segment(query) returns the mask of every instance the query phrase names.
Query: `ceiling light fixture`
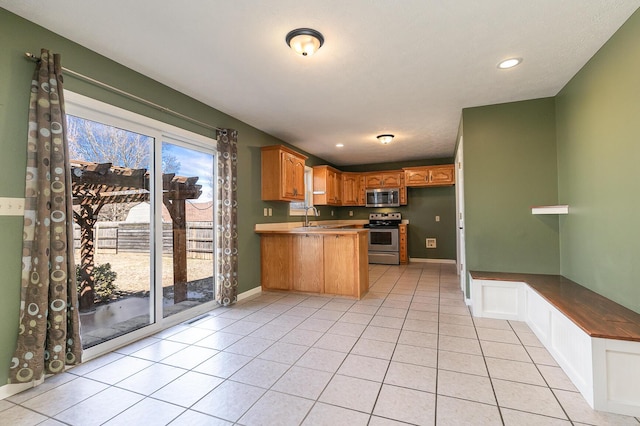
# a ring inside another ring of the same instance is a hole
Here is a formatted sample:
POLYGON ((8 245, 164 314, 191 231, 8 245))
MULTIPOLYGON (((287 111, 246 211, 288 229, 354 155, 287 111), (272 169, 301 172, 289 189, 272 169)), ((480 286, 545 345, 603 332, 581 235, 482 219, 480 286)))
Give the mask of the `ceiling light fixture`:
POLYGON ((344 147, 344 144, 340 143, 339 143, 335 145, 337 146, 336 147, 340 148, 344 147))
POLYGON ((311 56, 324 44, 324 36, 318 31, 308 28, 299 28, 289 32, 286 37, 286 42, 297 54, 304 56, 311 56))
POLYGON ((378 135, 377 138, 382 144, 388 144, 393 140, 394 136, 393 134, 381 134, 383 135, 378 135))
POLYGON ((507 69, 512 68, 522 63, 523 59, 521 58, 510 58, 500 62, 497 66, 500 69, 507 69))

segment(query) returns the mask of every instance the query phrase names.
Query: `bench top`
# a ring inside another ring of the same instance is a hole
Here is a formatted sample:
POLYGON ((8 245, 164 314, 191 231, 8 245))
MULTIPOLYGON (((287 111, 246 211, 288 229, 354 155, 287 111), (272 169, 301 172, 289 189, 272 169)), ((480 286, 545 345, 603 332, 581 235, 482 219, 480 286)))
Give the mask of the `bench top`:
POLYGON ((490 280, 520 282, 524 282, 561 312, 591 337, 620 340, 640 341, 640 314, 633 311, 560 275, 528 274, 470 271, 471 277, 476 280, 490 280))

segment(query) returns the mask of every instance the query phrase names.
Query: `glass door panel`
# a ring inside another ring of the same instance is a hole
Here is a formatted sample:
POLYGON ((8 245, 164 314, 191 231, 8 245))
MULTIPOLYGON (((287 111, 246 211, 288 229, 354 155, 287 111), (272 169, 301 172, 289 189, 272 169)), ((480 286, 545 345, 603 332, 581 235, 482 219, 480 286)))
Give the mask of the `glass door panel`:
POLYGON ((69 153, 71 166, 74 219, 74 241, 82 339, 84 348, 91 347, 153 323, 151 260, 151 220, 149 171, 154 138, 112 126, 74 116, 67 115, 67 126, 69 153))
POLYGON ((163 232, 162 274, 163 308, 163 318, 185 310, 214 300, 214 250, 215 246, 214 217, 214 156, 212 152, 206 152, 163 141, 162 152, 163 210, 162 214, 163 232))

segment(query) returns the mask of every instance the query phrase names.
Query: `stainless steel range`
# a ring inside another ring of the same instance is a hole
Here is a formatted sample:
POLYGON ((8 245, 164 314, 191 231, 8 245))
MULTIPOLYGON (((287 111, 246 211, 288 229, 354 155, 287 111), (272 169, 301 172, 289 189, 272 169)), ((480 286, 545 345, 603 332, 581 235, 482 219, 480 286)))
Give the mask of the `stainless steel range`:
POLYGON ((401 222, 401 213, 371 213, 369 216, 369 224, 364 226, 370 229, 368 251, 369 263, 378 264, 399 264, 399 228, 398 226, 401 222))

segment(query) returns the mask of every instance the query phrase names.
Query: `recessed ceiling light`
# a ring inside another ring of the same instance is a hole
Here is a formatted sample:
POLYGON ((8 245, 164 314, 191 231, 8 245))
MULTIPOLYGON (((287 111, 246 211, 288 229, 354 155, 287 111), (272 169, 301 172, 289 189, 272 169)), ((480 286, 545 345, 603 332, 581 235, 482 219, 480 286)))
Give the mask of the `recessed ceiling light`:
POLYGON ((507 69, 512 68, 518 65, 522 62, 523 58, 511 58, 504 60, 499 63, 498 66, 499 69, 507 69))
POLYGON ((339 143, 335 145, 337 146, 336 147, 340 148, 344 147, 344 144, 340 143, 339 143))

